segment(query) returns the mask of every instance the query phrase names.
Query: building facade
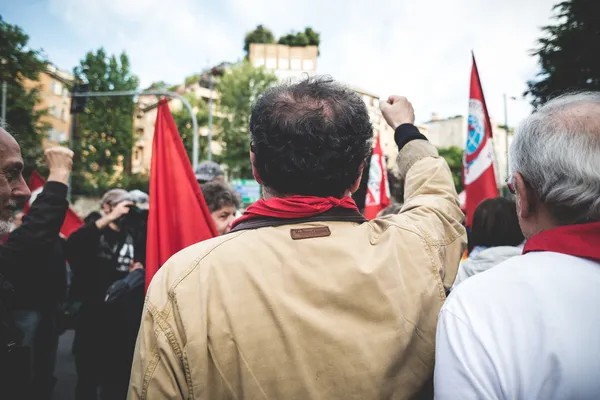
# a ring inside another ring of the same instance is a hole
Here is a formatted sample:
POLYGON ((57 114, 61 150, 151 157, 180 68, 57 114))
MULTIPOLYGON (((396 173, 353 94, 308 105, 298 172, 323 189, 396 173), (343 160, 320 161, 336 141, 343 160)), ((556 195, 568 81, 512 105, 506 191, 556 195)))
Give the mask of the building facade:
MULTIPOLYGON (((149 173, 151 164, 152 148, 159 96, 140 96, 138 100, 136 113, 134 121, 134 126, 136 138, 132 156, 132 173, 149 173)), ((186 86, 184 84, 177 89, 178 94, 204 100, 203 101, 208 105, 210 97, 213 101, 213 116, 218 117, 223 116, 216 110, 216 104, 219 97, 219 92, 202 86, 198 83, 194 83, 186 86)), ((169 106, 172 112, 178 112, 182 110, 188 111, 178 98, 171 98, 169 101, 169 106)), ((199 140, 208 140, 208 126, 199 126, 199 140)), ((220 144, 212 140, 211 147, 213 154, 220 154, 222 150, 220 144)), ((199 111, 197 107, 193 107, 195 112, 199 111)), ((212 133, 215 134, 214 128, 212 133)))
POLYGON ((249 47, 248 60, 256 67, 263 67, 267 70, 272 72, 281 80, 300 77, 304 74, 313 75, 317 73, 318 46, 293 46, 278 44, 265 44, 251 43, 249 47))
POLYGON ((40 73, 39 77, 39 81, 34 81, 28 80, 24 82, 24 87, 29 90, 35 88, 39 88, 39 101, 35 108, 39 110, 47 109, 47 115, 43 116, 40 120, 50 126, 46 140, 44 142, 44 147, 47 147, 65 142, 69 139, 70 117, 70 103, 69 90, 72 84, 74 77, 68 72, 60 70, 50 63, 44 72, 40 73))

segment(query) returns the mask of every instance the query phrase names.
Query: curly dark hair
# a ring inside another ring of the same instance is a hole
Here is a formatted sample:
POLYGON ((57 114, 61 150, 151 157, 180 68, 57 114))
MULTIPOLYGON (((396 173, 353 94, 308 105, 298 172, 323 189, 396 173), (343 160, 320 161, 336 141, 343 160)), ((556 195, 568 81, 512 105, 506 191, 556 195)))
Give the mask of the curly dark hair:
POLYGON ((311 77, 294 84, 288 83, 269 88, 257 101, 252 108, 249 126, 250 130, 251 148, 255 156, 255 167, 264 185, 280 194, 293 194, 324 197, 329 196, 342 197, 359 176, 360 168, 371 152, 373 131, 366 105, 356 92, 336 82, 331 77, 311 77))
POLYGON ((211 213, 227 206, 233 206, 237 209, 241 202, 240 196, 235 189, 228 184, 220 182, 214 181, 200 185, 203 196, 211 213))
POLYGON ((504 246, 517 246, 524 241, 524 237, 520 229, 515 202, 511 200, 501 197, 488 199, 480 203, 474 212, 470 240, 470 247, 481 246, 489 247, 504 246))

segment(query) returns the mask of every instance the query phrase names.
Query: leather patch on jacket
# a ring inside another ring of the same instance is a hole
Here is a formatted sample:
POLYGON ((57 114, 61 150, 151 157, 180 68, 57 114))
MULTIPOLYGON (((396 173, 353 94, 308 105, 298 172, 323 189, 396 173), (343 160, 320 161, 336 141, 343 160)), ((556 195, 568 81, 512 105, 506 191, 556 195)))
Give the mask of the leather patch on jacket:
POLYGON ((325 237, 332 235, 328 226, 324 226, 322 227, 305 228, 297 229, 290 229, 291 238, 294 240, 299 240, 312 238, 325 237))

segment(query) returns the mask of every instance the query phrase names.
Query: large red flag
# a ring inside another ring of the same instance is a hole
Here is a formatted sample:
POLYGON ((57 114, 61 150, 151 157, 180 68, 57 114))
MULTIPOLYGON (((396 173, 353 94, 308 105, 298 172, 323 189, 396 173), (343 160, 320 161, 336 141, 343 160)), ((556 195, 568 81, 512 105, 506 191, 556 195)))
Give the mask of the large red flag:
MULTIPOLYGON (((34 169, 29 181, 29 187, 32 193, 29 201, 25 204, 24 211, 26 214, 29 210, 31 205, 42 191, 45 184, 44 178, 34 169)), ((66 214, 65 219, 60 231, 60 234, 68 238, 72 232, 73 232, 83 225, 82 219, 69 207, 66 214)))
POLYGON ((380 211, 390 205, 390 194, 385 161, 380 143, 380 137, 378 136, 376 140, 376 145, 372 154, 370 164, 366 198, 364 212, 364 216, 370 220, 375 218, 380 211))
POLYGON ((493 146, 491 125, 474 56, 473 57, 470 88, 468 126, 468 135, 464 154, 463 175, 466 197, 466 207, 467 226, 471 226, 472 219, 475 209, 483 200, 498 196, 498 189, 494 172, 493 161, 493 146))
POLYGON ((158 269, 175 253, 193 244, 217 236, 213 221, 196 179, 191 165, 166 100, 162 99, 159 103, 153 142, 150 176, 150 186, 146 268, 146 289, 158 269))

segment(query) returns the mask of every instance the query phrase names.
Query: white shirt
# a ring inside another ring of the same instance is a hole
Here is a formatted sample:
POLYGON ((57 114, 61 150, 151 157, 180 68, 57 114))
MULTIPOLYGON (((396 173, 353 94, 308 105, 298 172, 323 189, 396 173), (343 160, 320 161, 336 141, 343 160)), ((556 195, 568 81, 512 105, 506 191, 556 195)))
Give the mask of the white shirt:
POLYGON ((440 313, 437 332, 435 378, 435 398, 441 399, 600 399, 600 263, 576 257, 550 252, 538 252, 512 258, 493 268, 469 278, 452 292, 440 313))

